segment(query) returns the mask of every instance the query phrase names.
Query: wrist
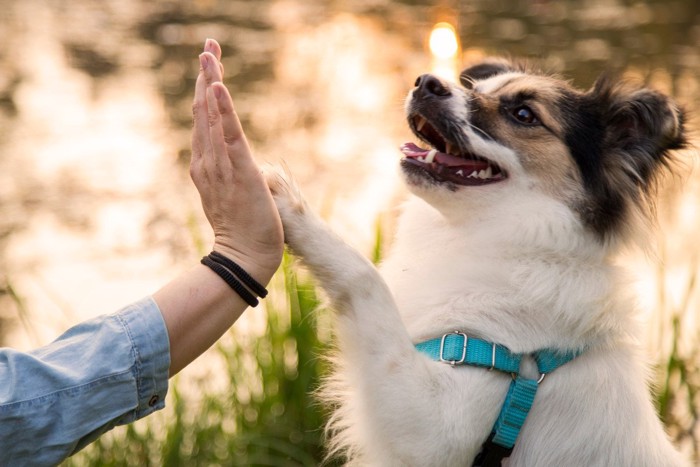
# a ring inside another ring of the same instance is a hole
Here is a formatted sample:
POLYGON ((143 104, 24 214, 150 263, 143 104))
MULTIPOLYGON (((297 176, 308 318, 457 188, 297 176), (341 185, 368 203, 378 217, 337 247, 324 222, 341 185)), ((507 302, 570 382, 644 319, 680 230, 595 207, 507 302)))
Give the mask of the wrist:
POLYGON ((271 253, 254 255, 240 250, 231 248, 215 242, 213 250, 238 264, 245 272, 263 286, 267 286, 275 272, 276 272, 281 262, 282 252, 277 255, 271 253))

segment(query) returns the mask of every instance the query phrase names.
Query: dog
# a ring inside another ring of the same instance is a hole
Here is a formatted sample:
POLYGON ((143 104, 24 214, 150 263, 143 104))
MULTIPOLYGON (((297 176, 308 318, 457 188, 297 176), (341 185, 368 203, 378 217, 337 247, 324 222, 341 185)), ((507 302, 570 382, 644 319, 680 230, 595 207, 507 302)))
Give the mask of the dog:
POLYGON ((290 176, 276 171, 266 175, 284 226, 285 241, 319 281, 337 314, 337 354, 331 359, 334 371, 319 393, 334 409, 328 425, 330 455, 342 455, 349 465, 392 466, 685 466, 685 460, 669 441, 656 414, 649 392, 648 369, 639 344, 636 312, 625 274, 613 257, 645 230, 653 210, 653 197, 659 177, 673 168, 674 151, 685 146, 684 112, 662 93, 602 77, 587 91, 577 90, 565 81, 516 62, 491 58, 462 71, 458 85, 429 74, 420 76, 406 98, 407 123, 421 144, 406 143, 399 167, 410 193, 400 216, 392 249, 378 269, 326 227, 310 210, 290 176), (516 378, 528 379, 536 392, 513 446, 493 457, 493 434, 516 378), (445 359, 443 347, 432 357, 416 349, 417 344, 431 340, 443 345, 451 334, 464 341, 464 354, 445 359), (494 348, 492 364, 468 365, 462 361, 474 339, 494 348), (551 372, 541 371, 534 357, 543 350, 568 357, 551 372), (494 368, 497 348, 520 358, 517 374, 494 368))

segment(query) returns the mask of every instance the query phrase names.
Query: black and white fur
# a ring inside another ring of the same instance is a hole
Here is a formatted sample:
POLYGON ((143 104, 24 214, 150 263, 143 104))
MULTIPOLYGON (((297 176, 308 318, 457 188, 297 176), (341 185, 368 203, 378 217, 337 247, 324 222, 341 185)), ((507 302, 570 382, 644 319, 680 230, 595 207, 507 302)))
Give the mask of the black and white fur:
MULTIPOLYGON (((629 239, 648 212, 655 179, 669 164, 669 151, 684 146, 683 114, 666 96, 648 89, 623 87, 606 78, 584 93, 563 81, 501 60, 485 62, 462 72, 462 87, 428 75, 421 76, 405 102, 408 121, 418 138, 444 156, 447 152, 490 170, 470 177, 415 156, 403 158, 402 172, 412 195, 404 205, 392 250, 379 270, 335 235, 307 207, 295 186, 278 172, 267 175, 282 218, 287 243, 317 277, 337 312, 338 354, 334 357, 335 371, 321 393, 335 409, 329 424, 331 452, 345 454, 349 464, 368 466, 469 466, 490 432, 507 392, 511 376, 473 367, 453 367, 433 361, 414 350, 414 343, 457 330, 506 346, 514 352, 527 353, 540 349, 585 350, 581 356, 553 372, 543 381, 511 457, 503 463, 509 466, 673 466, 685 464, 666 436, 650 399, 646 364, 638 343, 633 299, 627 292, 624 275, 612 258, 629 239)), ((536 377, 531 362, 525 362, 524 372, 536 377)))

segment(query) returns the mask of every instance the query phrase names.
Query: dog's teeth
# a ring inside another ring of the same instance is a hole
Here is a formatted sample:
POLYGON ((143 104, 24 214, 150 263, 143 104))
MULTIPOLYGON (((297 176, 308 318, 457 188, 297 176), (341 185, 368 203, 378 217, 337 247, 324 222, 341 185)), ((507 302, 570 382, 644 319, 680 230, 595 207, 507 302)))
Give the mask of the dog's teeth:
POLYGON ((425 163, 432 163, 438 151, 435 149, 431 149, 433 150, 430 150, 424 160, 425 163))
POLYGON ((491 166, 489 165, 487 169, 485 171, 485 178, 492 178, 493 176, 493 171, 491 166))
POLYGON ((419 115, 416 119, 416 127, 417 131, 421 131, 427 121, 424 117, 420 116, 419 115))
POLYGON ((461 169, 457 171, 456 174, 456 175, 463 176, 464 176, 463 169, 462 171, 461 169))
POLYGON ((482 179, 486 179, 487 178, 486 174, 486 170, 480 170, 478 174, 478 178, 482 179))
POLYGON ((470 178, 478 178, 478 173, 475 171, 472 172, 472 173, 467 176, 470 178))

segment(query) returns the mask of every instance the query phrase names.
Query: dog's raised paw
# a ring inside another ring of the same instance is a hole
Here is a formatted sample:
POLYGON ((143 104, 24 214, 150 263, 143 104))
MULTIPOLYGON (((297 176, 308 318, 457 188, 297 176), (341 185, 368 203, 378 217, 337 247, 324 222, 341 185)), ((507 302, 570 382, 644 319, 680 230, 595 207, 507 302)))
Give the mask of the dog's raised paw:
POLYGON ((289 173, 277 167, 269 166, 263 170, 263 174, 270 190, 277 208, 284 228, 285 242, 289 244, 295 250, 299 240, 303 239, 310 223, 309 214, 306 203, 298 187, 289 173))
POLYGON ((289 173, 277 167, 272 166, 268 166, 263 169, 263 174, 279 210, 281 215, 283 209, 291 211, 301 215, 306 209, 306 204, 302 196, 298 187, 289 173))

